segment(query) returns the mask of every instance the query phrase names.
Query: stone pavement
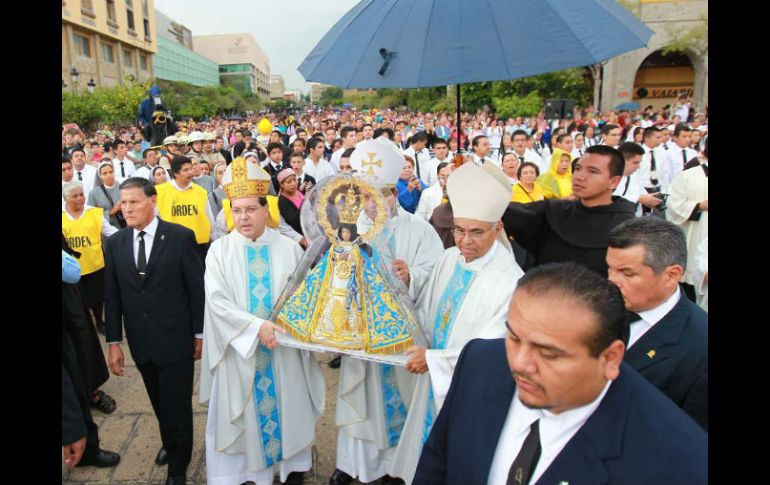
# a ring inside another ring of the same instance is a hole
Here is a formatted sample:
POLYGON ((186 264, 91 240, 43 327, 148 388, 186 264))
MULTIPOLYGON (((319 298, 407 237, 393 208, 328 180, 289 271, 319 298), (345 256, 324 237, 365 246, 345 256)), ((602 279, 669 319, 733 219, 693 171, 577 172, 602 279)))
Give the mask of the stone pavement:
MULTIPOLYGON (((92 407, 92 414, 98 427, 102 448, 119 453, 122 459, 117 467, 111 468, 82 467, 71 470, 62 465, 62 485, 165 485, 166 466, 160 467, 154 464, 154 459, 161 445, 158 426, 140 375, 124 342, 123 349, 126 359, 124 377, 111 376, 102 389, 115 398, 118 407, 111 415, 105 415, 92 407)), ((316 446, 314 457, 315 466, 305 477, 305 485, 325 485, 335 468, 337 430, 334 424, 334 417, 339 370, 330 369, 326 364, 334 355, 330 353, 314 353, 324 372, 327 388, 325 414, 317 421, 316 446)), ((188 470, 187 485, 206 485, 205 453, 203 444, 207 409, 197 403, 199 366, 199 360, 195 366, 195 376, 193 404, 194 422, 194 441, 192 461, 188 470)), ((103 342, 103 350, 107 356, 106 346, 103 342)))

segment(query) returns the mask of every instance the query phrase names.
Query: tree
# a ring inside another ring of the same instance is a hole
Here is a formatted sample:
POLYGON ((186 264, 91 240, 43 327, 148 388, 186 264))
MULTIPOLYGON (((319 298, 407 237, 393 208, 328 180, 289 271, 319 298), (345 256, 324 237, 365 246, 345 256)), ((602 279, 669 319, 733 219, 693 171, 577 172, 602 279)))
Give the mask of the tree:
POLYGON ((339 87, 333 86, 325 89, 322 93, 319 100, 319 104, 326 105, 339 105, 343 104, 343 90, 339 87))

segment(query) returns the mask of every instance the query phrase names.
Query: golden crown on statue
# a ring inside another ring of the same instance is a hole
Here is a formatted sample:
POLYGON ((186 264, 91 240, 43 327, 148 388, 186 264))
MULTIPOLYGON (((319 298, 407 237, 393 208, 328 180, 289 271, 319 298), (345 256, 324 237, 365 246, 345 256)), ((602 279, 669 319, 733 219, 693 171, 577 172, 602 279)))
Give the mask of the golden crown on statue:
POLYGON ((339 219, 340 223, 352 224, 356 224, 360 213, 362 209, 362 205, 360 200, 360 196, 356 194, 352 185, 350 185, 345 195, 341 194, 338 194, 335 199, 335 203, 338 207, 339 219), (340 200, 342 200, 342 204, 340 204, 340 200))

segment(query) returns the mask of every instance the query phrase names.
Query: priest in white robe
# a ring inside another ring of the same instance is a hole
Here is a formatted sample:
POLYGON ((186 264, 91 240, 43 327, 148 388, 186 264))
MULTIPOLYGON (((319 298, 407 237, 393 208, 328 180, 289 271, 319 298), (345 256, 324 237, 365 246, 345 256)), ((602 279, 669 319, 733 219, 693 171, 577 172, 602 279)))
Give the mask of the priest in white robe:
POLYGON ((699 287, 701 282, 696 276, 698 264, 697 257, 699 244, 708 237, 708 163, 707 159, 698 166, 694 166, 679 173, 674 179, 670 186, 670 193, 667 203, 666 218, 670 221, 680 226, 686 234, 688 258, 686 270, 682 282, 686 293, 694 302, 696 293, 695 288, 699 287))
POLYGON ((298 485, 303 482, 303 473, 311 468, 311 449, 314 442, 316 421, 324 410, 325 384, 320 368, 309 352, 277 345, 275 333, 283 330, 266 319, 303 254, 299 245, 265 225, 268 215, 266 196, 270 182, 269 176, 256 166, 236 158, 223 175, 223 185, 230 200, 236 230, 213 242, 206 258, 207 268, 205 275, 206 304, 204 318, 204 343, 200 381, 200 401, 209 405, 205 442, 208 485, 239 485, 249 480, 261 485, 271 485, 277 472, 281 482, 298 485))
MULTIPOLYGON (((348 485, 355 478, 366 483, 382 478, 380 484, 387 485, 404 483, 387 475, 402 431, 411 399, 415 378, 402 367, 381 364, 342 356, 335 423, 339 426, 336 469, 330 480, 330 485, 348 485)), ((428 279, 437 260, 443 251, 443 245, 435 230, 425 221, 401 208, 397 202, 395 185, 405 160, 401 157, 389 157, 374 142, 361 147, 366 156, 374 152, 383 162, 370 180, 390 191, 386 199, 392 215, 388 223, 391 234, 388 240, 389 250, 394 259, 392 269, 396 277, 406 285, 410 299, 414 303, 428 279)), ((365 233, 373 223, 366 211, 362 211, 357 224, 359 233, 365 233)), ((351 154, 351 164, 355 166, 358 153, 351 154)))
POLYGON ((410 358, 405 369, 418 375, 407 418, 390 471, 391 476, 403 478, 408 484, 412 481, 424 442, 440 409, 449 387, 456 362, 464 345, 473 338, 500 338, 506 334, 505 324, 508 306, 517 281, 524 274, 516 262, 505 237, 501 218, 510 200, 511 185, 504 173, 492 164, 485 164, 481 167, 468 163, 453 171, 447 181, 447 192, 452 203, 455 226, 453 232, 457 246, 446 250, 434 268, 430 278, 418 297, 417 312, 429 344, 428 349, 416 346, 406 351, 410 358))

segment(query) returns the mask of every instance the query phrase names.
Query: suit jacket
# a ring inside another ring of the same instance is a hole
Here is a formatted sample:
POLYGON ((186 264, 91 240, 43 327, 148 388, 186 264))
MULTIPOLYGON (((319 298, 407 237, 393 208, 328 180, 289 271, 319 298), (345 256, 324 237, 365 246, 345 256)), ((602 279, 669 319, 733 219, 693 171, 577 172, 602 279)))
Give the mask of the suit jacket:
POLYGON ((264 166, 264 170, 270 175, 273 186, 277 193, 280 189, 280 185, 277 180, 277 174, 281 171, 291 166, 282 162, 277 170, 273 168, 272 161, 268 161, 266 165, 264 166))
POLYGON ((704 430, 708 432, 708 314, 688 299, 682 291, 679 301, 671 311, 648 331, 626 352, 624 360, 647 380, 665 394, 696 421, 704 430))
MULTIPOLYGON (((644 484, 669 485, 707 483, 707 435, 695 422, 624 362, 621 367, 620 375, 610 386, 598 408, 565 446, 538 480, 535 485, 555 485, 565 481, 571 485, 644 484)), ((510 373, 503 339, 486 340, 474 339, 467 344, 458 361, 446 399, 423 449, 414 480, 413 485, 435 484, 486 485, 499 438, 514 395, 515 383, 510 373)))
POLYGON ((194 234, 191 230, 177 224, 169 223, 159 219, 157 230, 150 253, 144 282, 138 274, 133 253, 133 228, 124 228, 107 239, 105 260, 106 268, 105 286, 106 294, 106 342, 122 341, 124 327, 130 351, 136 363, 168 364, 192 357, 194 352, 194 336, 203 332, 204 288, 203 269, 197 250, 194 234))

